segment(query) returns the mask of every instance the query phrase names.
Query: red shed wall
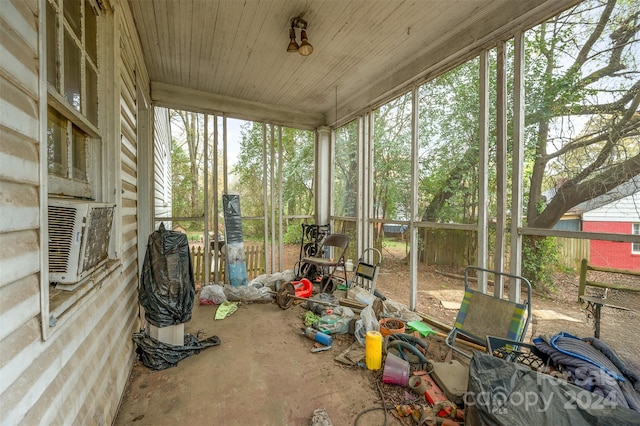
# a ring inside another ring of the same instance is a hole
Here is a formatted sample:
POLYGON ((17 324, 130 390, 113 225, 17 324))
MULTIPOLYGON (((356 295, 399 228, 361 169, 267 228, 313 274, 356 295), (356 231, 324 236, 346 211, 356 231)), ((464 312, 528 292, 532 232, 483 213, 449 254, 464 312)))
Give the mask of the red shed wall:
MULTIPOLYGON (((631 243, 627 242, 612 242, 608 241, 592 240, 590 246, 590 255, 589 264, 596 266, 633 270, 640 270, 640 254, 631 254, 631 243)), ((583 224, 583 230, 587 232, 601 232, 627 234, 631 234, 632 230, 632 222, 589 222, 585 221, 583 224)))

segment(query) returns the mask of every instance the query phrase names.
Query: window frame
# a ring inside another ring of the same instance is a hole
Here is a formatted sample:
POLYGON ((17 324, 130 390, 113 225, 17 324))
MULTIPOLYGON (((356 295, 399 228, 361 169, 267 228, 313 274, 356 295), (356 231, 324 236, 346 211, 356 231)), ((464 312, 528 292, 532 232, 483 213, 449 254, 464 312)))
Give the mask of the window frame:
MULTIPOLYGON (((631 245, 631 254, 634 255, 640 255, 640 243, 636 242, 632 242, 631 245)), ((632 223, 632 227, 631 231, 632 235, 640 235, 640 223, 632 223)))
POLYGON ((94 0, 83 0, 79 2, 80 21, 78 30, 80 34, 76 32, 65 16, 64 1, 46 0, 47 17, 54 17, 55 23, 45 22, 45 35, 55 34, 55 41, 46 40, 47 53, 44 55, 48 71, 55 70, 55 77, 51 80, 47 74, 47 112, 50 108, 66 120, 62 143, 66 143, 66 176, 55 175, 48 172, 48 194, 69 196, 86 199, 100 200, 101 191, 98 186, 102 172, 99 160, 101 149, 101 138, 98 102, 101 75, 97 60, 100 61, 100 9, 94 0), (66 63, 65 56, 65 44, 69 38, 79 49, 79 97, 78 105, 73 106, 65 92, 66 63), (86 179, 80 180, 74 178, 74 139, 73 134, 74 129, 79 130, 85 142, 84 174, 86 179), (94 124, 87 115, 88 109, 88 67, 93 70, 96 85, 94 95, 96 99, 94 124), (86 41, 86 18, 90 13, 95 17, 95 41, 86 41), (95 44, 96 58, 91 55, 89 44, 95 44), (50 55, 50 48, 54 48, 54 54, 50 55), (54 25, 53 29, 48 25, 54 25))

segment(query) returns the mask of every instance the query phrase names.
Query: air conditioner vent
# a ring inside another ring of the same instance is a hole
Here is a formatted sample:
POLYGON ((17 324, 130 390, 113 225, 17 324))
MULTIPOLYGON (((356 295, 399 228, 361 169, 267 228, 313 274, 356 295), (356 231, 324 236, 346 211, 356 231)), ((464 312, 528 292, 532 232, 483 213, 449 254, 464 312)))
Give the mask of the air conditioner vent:
POLYGON ((84 255, 83 264, 83 269, 86 270, 94 267, 107 258, 108 256, 109 237, 113 215, 113 207, 97 207, 90 210, 89 217, 89 226, 87 230, 87 243, 84 255))
POLYGON ((114 211, 114 206, 103 203, 51 198, 49 202, 48 210, 49 230, 49 273, 50 281, 62 284, 60 288, 68 290, 75 288, 75 286, 65 288, 64 284, 76 284, 107 260, 109 243, 114 211))
POLYGON ((74 227, 68 225, 75 223, 77 215, 77 209, 73 208, 58 206, 49 206, 48 214, 49 230, 49 272, 64 273, 68 270, 71 250, 72 246, 74 227))

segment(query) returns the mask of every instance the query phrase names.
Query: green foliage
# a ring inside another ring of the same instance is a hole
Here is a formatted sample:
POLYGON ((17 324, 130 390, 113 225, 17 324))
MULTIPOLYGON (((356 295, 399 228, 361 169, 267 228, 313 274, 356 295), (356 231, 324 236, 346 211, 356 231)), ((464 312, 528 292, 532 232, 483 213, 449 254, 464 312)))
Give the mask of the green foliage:
POLYGON ((469 61, 419 87, 419 115, 418 119, 419 133, 419 201, 424 220, 446 222, 467 223, 475 219, 477 199, 478 165, 479 67, 479 61, 476 59, 469 61))
POLYGON ((555 237, 523 236, 522 259, 522 274, 525 278, 529 279, 533 287, 544 292, 555 290, 554 273, 560 268, 559 253, 557 242, 555 237))
POLYGON ((263 188, 267 188, 267 197, 270 202, 270 196, 272 189, 276 195, 281 191, 283 203, 282 207, 284 215, 313 214, 313 176, 314 137, 313 132, 289 128, 281 128, 282 134, 282 147, 278 146, 278 128, 274 127, 274 140, 271 140, 271 126, 266 126, 265 134, 268 139, 263 141, 263 123, 247 122, 242 128, 241 132, 242 136, 238 161, 233 169, 233 173, 238 179, 233 184, 233 189, 241 193, 243 216, 258 216, 264 214, 264 209, 270 207, 264 205, 264 195, 263 188), (280 165, 282 172, 281 178, 282 186, 278 188, 279 181, 278 177, 279 169, 280 165), (266 176, 263 158, 268 162, 266 176), (266 145, 266 151, 263 156, 263 149, 266 145))
POLYGON ((190 216, 191 200, 191 178, 189 158, 182 148, 175 139, 172 139, 171 152, 172 208, 172 216, 177 217, 181 217, 190 216))
MULTIPOLYGON (((264 230, 263 221, 260 219, 242 219, 242 229, 243 239, 248 240, 264 240, 264 230)), ((244 211, 241 215, 245 216, 244 211)), ((243 202, 241 198, 241 203, 243 202)))
POLYGON ((289 224, 285 230, 283 237, 283 244, 300 244, 302 236, 301 232, 301 228, 300 224, 296 223, 294 224, 289 224))
POLYGON ((605 193, 640 172, 640 163, 636 160, 640 154, 638 133, 640 122, 637 117, 637 93, 640 77, 638 62, 640 45, 639 2, 635 0, 587 0, 525 33, 526 53, 525 80, 527 97, 525 117, 525 157, 529 165, 526 169, 528 175, 527 224, 534 227, 551 228, 565 212, 576 205, 605 193), (561 195, 540 207, 544 192, 550 189, 560 189, 561 195))
POLYGON ((374 217, 384 219, 406 219, 409 211, 411 194, 411 95, 404 95, 382 106, 375 111, 374 132, 373 175, 374 217))
POLYGON ((337 129, 335 133, 336 137, 334 161, 334 210, 336 215, 347 217, 356 217, 356 212, 357 192, 358 184, 357 161, 357 151, 358 147, 357 136, 357 122, 354 120, 337 129))

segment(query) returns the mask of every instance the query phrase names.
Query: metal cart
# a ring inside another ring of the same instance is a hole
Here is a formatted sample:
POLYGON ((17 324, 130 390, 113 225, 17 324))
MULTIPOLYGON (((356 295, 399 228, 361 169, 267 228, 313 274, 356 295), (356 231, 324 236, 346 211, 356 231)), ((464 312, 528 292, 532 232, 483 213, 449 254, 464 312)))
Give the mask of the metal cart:
POLYGON ((350 284, 350 287, 358 286, 368 291, 373 295, 375 291, 377 276, 381 266, 382 258, 381 252, 375 248, 368 248, 363 251, 354 268, 354 276, 350 284), (366 262, 365 259, 369 260, 370 263, 366 262), (369 252, 369 259, 367 255, 369 252))

